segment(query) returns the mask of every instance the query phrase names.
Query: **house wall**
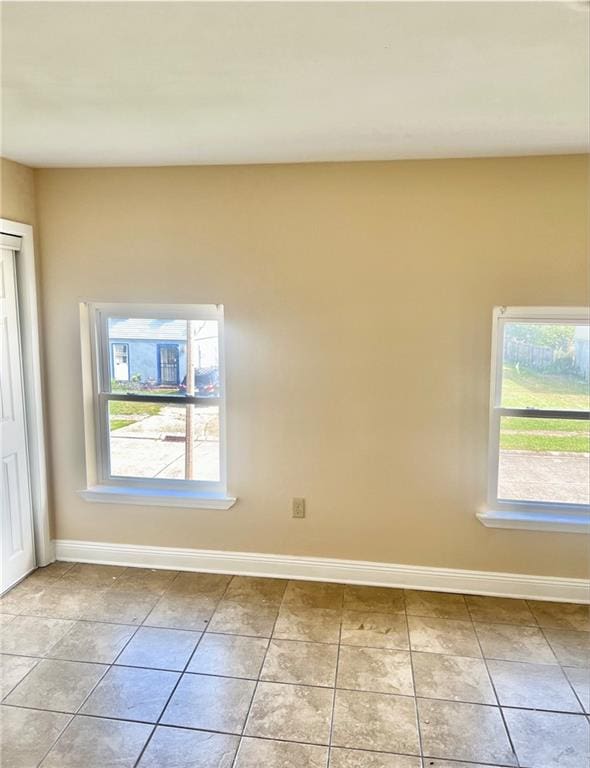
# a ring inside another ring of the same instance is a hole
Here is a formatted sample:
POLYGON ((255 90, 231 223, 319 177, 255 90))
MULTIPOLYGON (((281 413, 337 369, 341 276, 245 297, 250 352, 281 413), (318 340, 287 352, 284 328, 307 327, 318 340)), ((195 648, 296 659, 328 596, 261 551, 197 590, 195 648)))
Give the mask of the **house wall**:
POLYGON ((159 381, 159 345, 163 343, 177 346, 179 352, 178 356, 179 384, 186 373, 186 358, 184 341, 172 342, 163 342, 111 337, 111 356, 112 354, 112 343, 120 342, 128 345, 129 352, 128 359, 130 380, 135 375, 140 375, 142 383, 150 380, 159 381))
POLYGON ((57 536, 68 539, 309 555, 473 569, 581 577, 588 571, 587 538, 579 535, 485 529, 474 517, 486 497, 491 318, 493 305, 579 305, 587 302, 587 165, 584 156, 276 166, 37 170, 45 313, 44 314, 57 536), (85 481, 78 315, 79 300, 110 301, 224 303, 227 365, 229 488, 240 500, 228 512, 89 504, 77 496, 85 481), (289 505, 293 496, 306 496, 308 519, 292 520, 289 505))

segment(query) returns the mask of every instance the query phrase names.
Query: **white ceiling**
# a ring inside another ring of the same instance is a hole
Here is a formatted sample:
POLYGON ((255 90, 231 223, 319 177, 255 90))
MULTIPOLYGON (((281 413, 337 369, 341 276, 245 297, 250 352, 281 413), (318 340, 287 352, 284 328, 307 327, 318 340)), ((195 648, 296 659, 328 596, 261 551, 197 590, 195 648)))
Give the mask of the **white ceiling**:
POLYGON ((581 2, 346 2, 281 3, 275 2, 92 3, 2 2, 3 114, 2 155, 35 166, 215 164, 480 156, 588 151, 588 5, 581 2))

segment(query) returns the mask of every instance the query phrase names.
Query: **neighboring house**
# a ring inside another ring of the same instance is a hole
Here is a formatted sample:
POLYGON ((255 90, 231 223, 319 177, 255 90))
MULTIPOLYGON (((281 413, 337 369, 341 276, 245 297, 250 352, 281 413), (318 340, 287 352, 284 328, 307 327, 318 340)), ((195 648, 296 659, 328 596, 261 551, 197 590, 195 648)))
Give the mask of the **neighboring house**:
POLYGON ((590 327, 580 325, 576 327, 574 338, 575 360, 576 366, 587 381, 590 377, 590 327))
MULTIPOLYGON (((118 382, 131 381, 148 382, 165 387, 177 387, 186 375, 187 322, 178 320, 136 319, 110 319, 109 334, 112 376, 118 382)), ((211 327, 216 321, 206 321, 199 324, 195 331, 193 353, 195 357, 194 364, 198 369, 217 366, 217 331, 211 327)))

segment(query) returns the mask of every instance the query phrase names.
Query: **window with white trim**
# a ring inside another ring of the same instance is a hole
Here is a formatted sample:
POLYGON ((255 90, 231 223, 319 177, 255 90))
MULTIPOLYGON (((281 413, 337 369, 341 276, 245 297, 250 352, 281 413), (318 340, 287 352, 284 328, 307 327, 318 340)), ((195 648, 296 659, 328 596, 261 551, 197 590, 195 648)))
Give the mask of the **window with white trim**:
POLYGON ((134 305, 94 303, 81 305, 83 350, 84 396, 87 411, 92 406, 92 414, 86 413, 86 451, 88 486, 81 494, 89 500, 166 505, 228 507, 234 500, 227 496, 225 456, 225 402, 223 336, 223 307, 219 305, 134 305))
POLYGON ((529 527, 541 529, 587 531, 589 519, 590 467, 589 314, 585 308, 533 308, 509 307, 494 310, 490 421, 488 510, 479 516, 485 524, 512 527, 529 527))

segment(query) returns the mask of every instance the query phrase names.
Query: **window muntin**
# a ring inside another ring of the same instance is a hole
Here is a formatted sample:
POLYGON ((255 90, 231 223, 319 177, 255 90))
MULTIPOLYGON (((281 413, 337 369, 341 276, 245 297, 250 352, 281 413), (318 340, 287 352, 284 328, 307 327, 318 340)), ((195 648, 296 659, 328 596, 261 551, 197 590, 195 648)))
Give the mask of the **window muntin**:
POLYGON ((160 488, 181 488, 225 493, 224 400, 222 346, 223 308, 215 305, 175 306, 92 305, 96 344, 96 398, 99 483, 160 488), (120 377, 123 356, 128 367, 127 380, 120 377))
POLYGON ((531 510, 564 508, 586 512, 589 502, 590 416, 588 370, 588 313, 582 309, 498 309, 495 326, 495 347, 490 434, 490 507, 498 509, 531 510))

